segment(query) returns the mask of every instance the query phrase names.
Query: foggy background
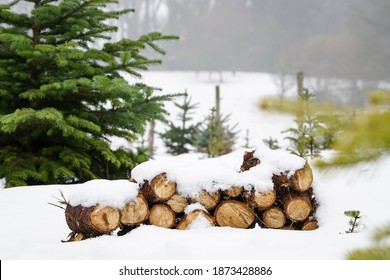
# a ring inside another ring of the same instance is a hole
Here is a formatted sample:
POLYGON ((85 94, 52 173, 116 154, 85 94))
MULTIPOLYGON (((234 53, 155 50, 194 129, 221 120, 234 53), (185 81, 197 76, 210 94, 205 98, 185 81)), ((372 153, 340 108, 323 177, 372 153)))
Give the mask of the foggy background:
POLYGON ((118 25, 119 31, 113 39, 128 38, 137 38, 144 33, 155 31, 181 36, 179 41, 160 43, 167 53, 163 58, 163 64, 152 69, 159 70, 231 71, 246 71, 275 73, 282 91, 293 83, 288 75, 294 75, 299 71, 303 71, 307 77, 316 77, 315 81, 307 86, 321 98, 325 96, 336 101, 348 100, 358 104, 362 104, 368 91, 382 85, 389 79, 390 67, 390 0, 214 0, 119 0, 122 8, 134 8, 136 12, 121 17, 118 25))

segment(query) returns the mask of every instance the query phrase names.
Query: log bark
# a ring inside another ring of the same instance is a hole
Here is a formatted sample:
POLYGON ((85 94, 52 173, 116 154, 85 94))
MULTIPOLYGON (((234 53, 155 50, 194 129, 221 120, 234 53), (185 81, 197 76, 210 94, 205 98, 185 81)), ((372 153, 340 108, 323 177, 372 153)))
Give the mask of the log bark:
POLYGON ((290 186, 289 179, 287 173, 282 173, 277 175, 275 174, 273 175, 272 180, 273 182, 275 187, 286 188, 288 188, 290 186))
POLYGON ((214 209, 217 206, 221 199, 221 192, 219 191, 210 193, 203 189, 204 190, 201 190, 196 198, 192 198, 190 199, 192 203, 198 202, 203 205, 206 209, 206 210, 210 211, 214 209))
POLYGON ((252 225, 255 220, 255 216, 252 210, 245 203, 233 200, 227 200, 220 203, 216 209, 214 213, 214 217, 216 222, 219 226, 227 226, 237 228, 247 228, 252 225))
POLYGON ((166 173, 162 173, 158 175, 150 182, 150 183, 146 180, 141 189, 141 191, 147 200, 148 201, 152 203, 166 201, 168 200, 175 194, 176 190, 176 183, 174 182, 168 181, 166 173))
POLYGON ((200 216, 205 219, 209 222, 211 226, 215 226, 215 222, 213 218, 205 211, 200 209, 197 209, 184 216, 181 221, 177 224, 176 229, 181 230, 186 230, 192 223, 195 220, 200 216))
POLYGON ((240 168, 241 173, 242 172, 246 171, 255 166, 261 163, 259 159, 254 157, 255 150, 254 150, 250 152, 246 151, 244 154, 243 158, 243 162, 240 168))
POLYGON ((292 224, 287 224, 282 227, 278 229, 285 230, 298 230, 296 226, 292 224))
POLYGON ((130 232, 134 229, 138 227, 140 225, 137 225, 133 226, 121 226, 119 231, 117 233, 118 236, 122 236, 130 232))
POLYGON ((319 227, 318 225, 318 221, 316 219, 312 218, 309 217, 303 224, 301 230, 306 231, 314 230, 318 228, 319 227))
POLYGON ((120 221, 122 225, 129 226, 133 226, 138 225, 147 220, 147 219, 149 215, 149 209, 148 204, 146 200, 142 194, 138 194, 137 198, 133 201, 126 203, 122 210, 121 211, 121 217, 120 221))
POLYGON ((68 236, 66 240, 61 240, 61 242, 66 243, 68 242, 81 241, 91 237, 93 237, 93 234, 92 236, 89 234, 79 233, 71 232, 68 236))
POLYGON ((250 207, 254 207, 261 210, 264 209, 268 208, 273 205, 276 199, 276 191, 274 190, 270 190, 263 192, 257 192, 253 190, 250 194, 249 192, 244 192, 244 197, 250 207))
POLYGON ((307 194, 308 193, 301 193, 297 194, 291 193, 290 194, 286 194, 283 198, 282 196, 282 202, 285 213, 287 217, 293 221, 302 221, 306 220, 309 216, 313 208, 311 203, 310 198, 307 194))
POLYGON ((175 224, 175 212, 168 206, 164 204, 156 204, 151 208, 149 218, 149 224, 154 225, 161 227, 168 228, 173 228, 175 224))
POLYGON ((187 198, 182 196, 178 194, 174 194, 167 202, 167 206, 168 204, 174 212, 179 214, 180 213, 184 212, 184 210, 187 206, 188 205, 188 201, 187 198))
POLYGON ((225 199, 238 197, 238 196, 242 194, 243 190, 243 187, 235 186, 230 187, 230 188, 223 191, 223 195, 225 199))
POLYGON ((72 206, 68 203, 65 212, 65 216, 67 224, 71 230, 75 233, 81 233, 91 235, 98 235, 110 233, 114 230, 119 227, 120 221, 120 211, 117 209, 108 206, 102 207, 98 205, 90 207, 85 207, 80 205, 76 206, 72 206))
POLYGON ((286 221, 286 217, 282 209, 276 206, 275 206, 265 210, 262 214, 262 220, 265 225, 269 228, 275 228, 273 229, 281 228, 285 225, 286 221))

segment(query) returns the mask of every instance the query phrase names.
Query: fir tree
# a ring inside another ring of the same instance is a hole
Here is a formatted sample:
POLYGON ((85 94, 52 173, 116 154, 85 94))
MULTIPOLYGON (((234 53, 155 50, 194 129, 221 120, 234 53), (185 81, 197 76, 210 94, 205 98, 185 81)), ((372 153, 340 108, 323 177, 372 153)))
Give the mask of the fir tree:
POLYGON ((270 137, 266 139, 263 139, 263 143, 269 148, 274 150, 279 149, 280 149, 280 147, 277 139, 270 137))
POLYGON ((202 123, 199 129, 199 133, 197 134, 196 143, 197 151, 205 153, 210 157, 214 157, 222 155, 231 152, 236 139, 237 131, 235 131, 236 125, 232 127, 228 125, 229 119, 229 115, 225 116, 219 116, 214 108, 212 108, 210 113, 202 123))
POLYGON ((309 156, 312 158, 317 157, 320 155, 321 146, 318 140, 320 138, 323 128, 319 122, 317 117, 312 111, 311 103, 314 96, 308 90, 304 90, 303 92, 299 94, 303 107, 302 114, 297 116, 295 122, 298 126, 295 128, 291 128, 285 131, 291 135, 286 137, 286 139, 290 140, 291 144, 289 151, 294 154, 305 158, 309 156))
POLYGON ((359 223, 358 221, 361 219, 360 212, 361 211, 355 210, 349 210, 344 212, 344 215, 350 218, 349 223, 350 228, 345 232, 348 233, 355 233, 358 231, 359 223))
POLYGON ((197 134, 196 145, 198 151, 203 153, 207 153, 208 157, 214 157, 222 155, 231 152, 233 148, 236 138, 238 132, 234 130, 237 125, 230 127, 228 123, 230 115, 224 116, 221 114, 220 105, 221 101, 220 94, 220 87, 217 85, 215 88, 215 107, 211 109, 210 113, 202 123, 197 134))
POLYGON ((184 100, 182 104, 174 103, 181 111, 178 115, 179 125, 175 125, 175 122, 170 122, 169 127, 165 132, 160 134, 160 138, 161 137, 165 145, 168 149, 168 152, 172 154, 177 155, 190 152, 190 148, 194 146, 199 124, 194 124, 190 125, 188 124, 192 119, 191 115, 193 110, 197 107, 197 104, 191 104, 191 98, 189 98, 187 94, 184 96, 184 100))
POLYGON ((153 95, 156 89, 142 84, 128 84, 119 72, 140 76, 139 70, 147 70, 148 66, 160 63, 160 60, 150 59, 141 54, 142 50, 148 47, 163 55, 163 50, 156 45, 156 41, 174 39, 175 37, 154 33, 143 35, 137 40, 123 39, 117 42, 109 42, 110 34, 116 31, 118 27, 108 24, 112 20, 133 10, 108 11, 107 5, 117 4, 117 0, 38 0, 22 1, 18 0, 6 5, 0 5, 0 178, 5 177, 8 187, 17 185, 80 182, 95 178, 127 178, 129 169, 138 161, 137 154, 125 149, 112 150, 110 146, 110 137, 117 136, 132 142, 139 133, 143 133, 147 121, 163 120, 166 113, 163 107, 163 102, 172 99, 171 95, 153 95), (13 11, 13 6, 27 1, 33 4, 31 11, 27 14, 18 14, 13 11), (104 43, 101 48, 95 47, 97 40, 104 43))

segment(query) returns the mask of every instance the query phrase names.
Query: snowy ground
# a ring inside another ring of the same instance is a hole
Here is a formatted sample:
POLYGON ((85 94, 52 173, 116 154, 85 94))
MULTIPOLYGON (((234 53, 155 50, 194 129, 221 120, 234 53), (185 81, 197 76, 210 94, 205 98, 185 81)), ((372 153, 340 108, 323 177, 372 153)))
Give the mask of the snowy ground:
MULTIPOLYGON (((80 242, 60 243, 60 239, 65 239, 69 231, 66 224, 63 211, 48 204, 56 201, 52 196, 59 196, 59 190, 63 191, 66 196, 79 187, 78 185, 22 187, 10 189, 0 189, 0 223, 2 227, 0 234, 0 259, 240 259, 343 259, 349 250, 371 245, 370 237, 374 228, 389 222, 390 216, 387 210, 390 191, 388 187, 389 176, 390 157, 385 157, 375 162, 362 164, 354 167, 329 171, 314 170, 315 191, 321 204, 317 212, 320 225, 318 230, 306 232, 274 230, 257 228, 246 230, 227 228, 208 228, 183 231, 165 229, 152 226, 142 226, 123 236, 105 236, 80 242), (353 209, 360 210, 362 214, 361 229, 358 234, 343 234, 348 228, 348 220, 342 212, 353 209)), ((259 111, 257 104, 261 96, 275 94, 275 89, 270 76, 256 73, 236 73, 236 75, 224 74, 224 83, 221 83, 222 111, 231 114, 232 123, 238 123, 242 133, 237 148, 243 145, 245 130, 249 129, 252 144, 270 136, 282 139, 280 132, 293 124, 291 116, 259 111)), ((153 72, 145 75, 145 83, 164 88, 164 92, 180 92, 186 89, 195 102, 200 103, 196 119, 201 120, 214 104, 214 87, 216 83, 209 80, 208 75, 200 73, 197 77, 193 72, 153 72)), ((86 183, 99 186, 113 182, 100 181, 86 183)), ((173 113, 171 117, 176 118, 173 106, 169 105, 168 109, 173 113)), ((162 157, 163 150, 160 146, 158 151, 162 157)))

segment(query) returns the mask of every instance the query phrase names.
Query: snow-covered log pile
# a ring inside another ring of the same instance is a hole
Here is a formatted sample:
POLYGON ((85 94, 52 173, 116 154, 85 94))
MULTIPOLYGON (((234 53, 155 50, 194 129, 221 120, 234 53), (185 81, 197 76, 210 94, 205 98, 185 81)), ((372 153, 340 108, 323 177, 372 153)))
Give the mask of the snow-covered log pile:
MULTIPOLYGON (((93 195, 86 199, 81 197, 88 197, 88 191, 81 195, 74 194, 66 202, 66 221, 72 232, 69 240, 81 240, 87 237, 110 233, 120 227, 119 235, 125 234, 140 225, 145 224, 181 230, 204 227, 225 226, 244 229, 253 227, 257 224, 262 228, 301 230, 313 230, 319 227, 315 215, 317 205, 312 187, 313 175, 309 164, 302 158, 283 152, 270 150, 264 146, 260 149, 249 151, 238 151, 222 157, 209 159, 200 159, 190 155, 184 155, 145 162, 133 169, 130 182, 121 182, 122 187, 118 195, 114 188, 106 188, 106 193, 110 192, 112 196, 122 196, 118 199, 104 198, 104 192, 100 193, 100 198, 93 203, 93 195)), ((112 184, 119 181, 111 181, 112 184)))

